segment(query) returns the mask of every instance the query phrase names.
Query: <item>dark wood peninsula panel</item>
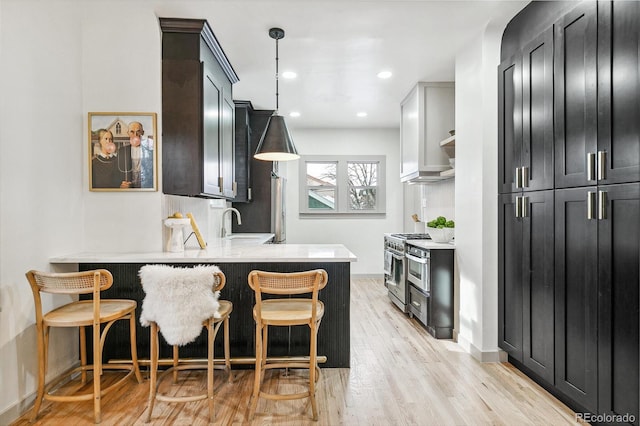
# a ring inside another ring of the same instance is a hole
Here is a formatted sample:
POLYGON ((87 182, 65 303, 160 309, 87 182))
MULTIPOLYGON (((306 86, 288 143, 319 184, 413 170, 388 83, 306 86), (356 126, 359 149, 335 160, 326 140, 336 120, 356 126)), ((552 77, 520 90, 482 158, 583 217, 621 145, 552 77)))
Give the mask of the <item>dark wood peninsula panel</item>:
MULTIPOLYGON (((250 271, 256 269, 279 272, 293 272, 321 268, 327 271, 329 278, 327 286, 319 293, 319 298, 325 303, 325 314, 319 329, 318 340, 318 356, 327 356, 327 361, 321 367, 345 368, 350 366, 350 262, 270 262, 268 263, 215 263, 225 274, 227 283, 219 298, 233 302, 233 311, 230 318, 230 345, 232 358, 254 357, 255 351, 255 324, 252 314, 254 302, 254 293, 248 285, 247 278, 250 271)), ((144 295, 137 271, 147 263, 79 263, 80 271, 101 268, 109 270, 114 275, 114 283, 111 289, 103 292, 103 298, 126 298, 138 301, 136 315, 139 319, 144 295)), ((269 356, 299 356, 308 355, 309 341, 308 327, 276 327, 269 330, 269 356)), ((129 330, 123 325, 115 324, 107 339, 104 351, 104 361, 130 358, 127 350, 129 330)), ((190 358, 206 358, 206 336, 202 333, 195 343, 182 348, 180 352, 181 357, 190 358)), ((137 334, 137 344, 139 359, 149 359, 149 329, 141 326, 138 321, 137 334)), ((160 357, 165 358, 171 357, 171 348, 161 339, 160 357)), ((218 359, 223 353, 221 335, 216 341, 215 352, 218 359)), ((195 264, 169 263, 174 266, 189 267, 195 264)), ((233 368, 247 368, 246 363, 233 368)))

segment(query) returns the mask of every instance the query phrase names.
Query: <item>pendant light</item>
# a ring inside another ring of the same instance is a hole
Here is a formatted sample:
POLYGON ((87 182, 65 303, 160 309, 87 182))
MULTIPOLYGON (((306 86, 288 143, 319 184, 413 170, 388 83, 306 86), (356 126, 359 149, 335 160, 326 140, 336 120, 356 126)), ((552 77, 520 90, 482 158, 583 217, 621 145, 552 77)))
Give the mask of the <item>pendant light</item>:
POLYGON ((294 160, 300 158, 298 154, 285 123, 284 118, 278 114, 279 103, 278 68, 278 40, 284 38, 285 32, 279 28, 271 28, 269 31, 269 36, 276 40, 276 109, 268 121, 257 148, 254 158, 267 161, 283 161, 294 160))

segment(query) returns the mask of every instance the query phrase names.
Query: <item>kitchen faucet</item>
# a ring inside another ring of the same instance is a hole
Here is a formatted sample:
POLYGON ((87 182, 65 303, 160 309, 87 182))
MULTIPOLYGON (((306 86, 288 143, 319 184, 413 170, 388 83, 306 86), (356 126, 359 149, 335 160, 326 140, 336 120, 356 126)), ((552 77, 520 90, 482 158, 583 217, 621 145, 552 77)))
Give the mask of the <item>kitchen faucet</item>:
POLYGON ((241 226, 241 217, 240 213, 237 209, 233 208, 226 208, 225 210, 224 208, 221 218, 221 238, 223 238, 227 235, 227 231, 225 225, 225 214, 230 211, 235 212, 236 214, 237 220, 237 224, 241 226))

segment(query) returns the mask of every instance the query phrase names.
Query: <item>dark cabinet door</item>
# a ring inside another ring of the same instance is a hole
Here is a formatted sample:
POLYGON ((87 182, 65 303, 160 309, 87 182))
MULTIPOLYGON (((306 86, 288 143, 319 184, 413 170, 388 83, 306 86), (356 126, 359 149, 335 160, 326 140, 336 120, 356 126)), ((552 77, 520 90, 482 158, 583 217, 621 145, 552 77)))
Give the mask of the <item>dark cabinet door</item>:
POLYGON ((221 128, 220 151, 220 174, 221 180, 220 185, 224 198, 235 198, 237 185, 235 178, 235 170, 234 166, 235 160, 235 148, 234 141, 235 127, 234 122, 235 110, 235 106, 231 97, 230 90, 223 90, 223 95, 221 101, 221 128))
POLYGON ((597 236, 598 226, 597 215, 595 211, 597 187, 582 187, 555 191, 555 343, 556 376, 555 386, 563 393, 593 413, 597 412, 597 353, 598 299, 597 236))
POLYGON ((598 221, 599 254, 598 259, 598 272, 600 293, 598 338, 599 342, 599 365, 598 369, 599 381, 599 413, 609 413, 623 415, 629 413, 636 417, 634 424, 638 424, 639 412, 639 352, 640 314, 639 310, 640 260, 640 183, 599 186, 599 201, 603 206, 604 217, 598 221))
POLYGON ((552 189, 554 184, 553 152, 554 148, 553 141, 554 136, 553 131, 553 28, 549 28, 522 49, 522 143, 521 156, 519 163, 522 182, 521 186, 524 191, 547 189, 552 189))
POLYGON ((163 193, 176 195, 232 198, 234 194, 234 108, 232 98, 232 86, 238 79, 206 21, 199 19, 160 18, 162 33, 162 80, 163 142, 162 153, 163 193))
POLYGON ((237 183, 236 192, 233 202, 247 202, 251 200, 250 188, 251 166, 250 168, 252 155, 251 150, 251 138, 250 119, 253 109, 251 102, 247 101, 234 101, 235 106, 234 133, 235 178, 237 183))
POLYGON ((219 122, 220 103, 222 88, 213 74, 207 70, 206 66, 204 67, 203 88, 203 157, 204 170, 203 181, 203 188, 202 192, 205 194, 218 195, 222 194, 220 183, 220 135, 221 131, 219 122))
POLYGON ((595 183, 595 176, 588 176, 588 163, 594 164, 597 147, 597 79, 596 75, 597 45, 597 2, 583 2, 555 23, 554 50, 554 104, 555 126, 555 188, 583 186, 595 183))
POLYGON ((522 144, 522 67, 521 57, 517 55, 501 63, 498 69, 499 129, 498 135, 499 141, 498 147, 499 153, 499 193, 507 193, 517 191, 516 184, 516 167, 520 167, 520 163, 522 144))
POLYGON ((639 53, 640 41, 640 3, 636 2, 617 1, 599 3, 598 18, 598 160, 604 164, 598 164, 598 178, 599 184, 632 182, 640 180, 640 80, 639 69, 640 57, 639 53))
POLYGON ((522 205, 522 266, 521 277, 523 300, 522 305, 523 325, 523 364, 548 382, 552 384, 554 380, 554 195, 553 191, 523 192, 522 205))
POLYGON ((499 329, 498 335, 499 346, 511 356, 521 362, 523 354, 522 349, 523 338, 522 331, 523 306, 522 267, 523 234, 522 219, 519 212, 516 218, 516 203, 520 203, 520 194, 501 194, 499 198, 499 287, 498 319, 499 329))

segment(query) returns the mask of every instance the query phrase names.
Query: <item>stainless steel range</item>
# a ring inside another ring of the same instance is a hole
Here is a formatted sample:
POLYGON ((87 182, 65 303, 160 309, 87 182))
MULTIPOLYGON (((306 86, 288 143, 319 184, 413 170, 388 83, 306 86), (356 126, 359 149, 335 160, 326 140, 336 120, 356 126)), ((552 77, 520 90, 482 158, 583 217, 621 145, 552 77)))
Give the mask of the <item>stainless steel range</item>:
POLYGON ((384 283, 388 290, 389 296, 393 303, 401 309, 404 313, 408 313, 408 297, 407 262, 405 256, 407 248, 405 244, 407 240, 426 239, 430 239, 429 234, 409 233, 396 233, 392 234, 385 234, 384 239, 384 283))

